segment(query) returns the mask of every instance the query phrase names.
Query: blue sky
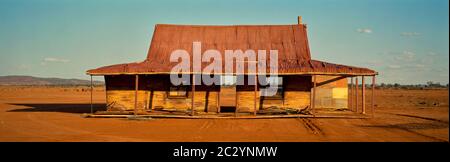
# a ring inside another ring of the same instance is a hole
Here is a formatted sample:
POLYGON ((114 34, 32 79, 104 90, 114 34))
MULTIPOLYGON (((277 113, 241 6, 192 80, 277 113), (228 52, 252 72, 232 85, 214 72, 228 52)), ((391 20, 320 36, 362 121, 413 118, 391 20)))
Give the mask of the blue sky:
POLYGON ((158 23, 185 24, 295 24, 299 15, 303 16, 303 22, 308 25, 308 36, 313 59, 336 63, 367 67, 376 70, 380 73, 378 82, 410 84, 424 83, 430 81, 448 83, 449 65, 449 0, 310 0, 306 1, 292 0, 236 0, 216 1, 210 0, 180 1, 167 0, 161 1, 123 0, 0 0, 0 75, 28 75, 48 77, 77 78, 86 79, 85 70, 111 64, 141 61, 146 57, 154 26, 158 23))

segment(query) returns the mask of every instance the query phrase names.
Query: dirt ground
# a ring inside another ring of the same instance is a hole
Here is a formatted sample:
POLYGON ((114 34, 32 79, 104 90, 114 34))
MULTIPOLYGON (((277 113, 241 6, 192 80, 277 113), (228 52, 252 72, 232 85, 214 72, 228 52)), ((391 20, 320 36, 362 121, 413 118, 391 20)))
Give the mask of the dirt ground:
MULTIPOLYGON (((375 119, 315 119, 309 118, 291 119, 154 119, 142 121, 113 118, 82 118, 81 114, 90 112, 89 98, 90 94, 87 87, 32 87, 0 86, 0 141, 326 141, 445 141, 449 142, 449 121, 448 90, 375 90, 376 104, 375 119)), ((94 95, 95 109, 104 107, 105 94, 102 88, 96 88, 94 95)), ((370 104, 370 97, 367 96, 368 104, 370 104)))

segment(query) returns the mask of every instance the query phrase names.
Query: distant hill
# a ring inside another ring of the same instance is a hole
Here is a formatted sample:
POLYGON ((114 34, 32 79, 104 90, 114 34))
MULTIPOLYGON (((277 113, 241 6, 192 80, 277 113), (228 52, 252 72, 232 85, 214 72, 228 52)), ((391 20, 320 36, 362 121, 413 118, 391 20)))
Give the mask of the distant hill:
MULTIPOLYGON (((90 85, 90 80, 72 79, 51 78, 45 78, 29 76, 0 76, 0 85, 90 85)), ((105 83, 101 81, 93 81, 94 86, 95 85, 101 85, 105 83)))

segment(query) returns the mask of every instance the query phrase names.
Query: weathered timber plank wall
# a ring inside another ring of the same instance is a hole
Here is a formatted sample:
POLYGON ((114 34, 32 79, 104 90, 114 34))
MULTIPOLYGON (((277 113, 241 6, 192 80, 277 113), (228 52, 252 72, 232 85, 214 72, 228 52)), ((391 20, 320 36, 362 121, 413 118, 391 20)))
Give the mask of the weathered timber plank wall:
MULTIPOLYGON (((169 75, 139 75, 138 109, 152 109, 159 108, 185 110, 190 109, 192 92, 191 91, 191 86, 187 86, 188 94, 186 98, 168 98, 167 93, 171 85, 169 75)), ((259 96, 259 87, 256 104, 257 110, 273 106, 281 108, 287 108, 302 109, 310 105, 310 90, 312 86, 312 80, 310 76, 290 76, 283 76, 283 80, 284 98, 280 99, 268 99, 259 96)), ((111 105, 112 110, 133 110, 134 106, 134 82, 135 76, 131 75, 121 75, 117 76, 105 76, 108 105, 111 105)), ((318 82, 316 101, 316 108, 347 108, 347 78, 332 80, 336 77, 328 76, 318 76, 318 82)), ((217 112, 217 96, 219 92, 219 86, 202 86, 196 86, 195 101, 195 110, 200 111, 217 112)), ((254 85, 247 85, 245 86, 237 86, 238 103, 240 112, 252 112, 254 108, 254 85)))
MULTIPOLYGON (((191 90, 191 86, 187 86, 188 93, 186 98, 168 98, 167 95, 171 85, 170 78, 168 75, 140 75, 139 78, 138 105, 138 109, 153 109, 157 108, 187 110, 191 108, 191 98, 192 94, 191 90)), ((120 75, 118 76, 105 76, 106 88, 108 101, 107 105, 111 105, 113 110, 134 110, 134 84, 135 75, 120 75)), ((219 91, 218 86, 206 86, 202 85, 200 86, 196 86, 195 99, 195 110, 200 111, 210 111, 215 112, 217 109, 217 95, 219 91)))
MULTIPOLYGON (((286 108, 301 109, 305 108, 309 106, 310 100, 310 89, 312 84, 310 76, 294 76, 291 75, 287 76, 283 76, 283 81, 284 97, 280 99, 269 99, 265 97, 259 95, 260 91, 260 87, 258 88, 257 103, 257 110, 264 109, 270 107, 286 108)), ((253 112, 254 108, 254 85, 247 85, 245 86, 237 86, 238 93, 239 97, 238 98, 239 112, 253 112)), ((247 80, 244 81, 247 83, 247 80)))

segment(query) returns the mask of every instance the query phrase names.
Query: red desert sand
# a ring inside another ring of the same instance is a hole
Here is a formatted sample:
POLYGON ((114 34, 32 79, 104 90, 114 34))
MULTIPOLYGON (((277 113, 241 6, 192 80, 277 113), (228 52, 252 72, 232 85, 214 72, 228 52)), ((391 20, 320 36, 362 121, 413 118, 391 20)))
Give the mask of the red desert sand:
MULTIPOLYGON (((449 122, 448 89, 434 90, 399 90, 387 89, 375 91, 375 118, 365 119, 305 118, 261 119, 179 119, 155 118, 148 120, 132 120, 120 118, 82 118, 81 113, 90 113, 90 95, 88 87, 43 87, 15 86, 0 86, 0 141, 263 141, 280 141, 284 142, 293 141, 428 141, 449 141, 449 122)), ((104 108, 105 100, 104 88, 96 87, 94 94, 95 109, 104 108)), ((369 95, 367 105, 371 105, 369 95)))

